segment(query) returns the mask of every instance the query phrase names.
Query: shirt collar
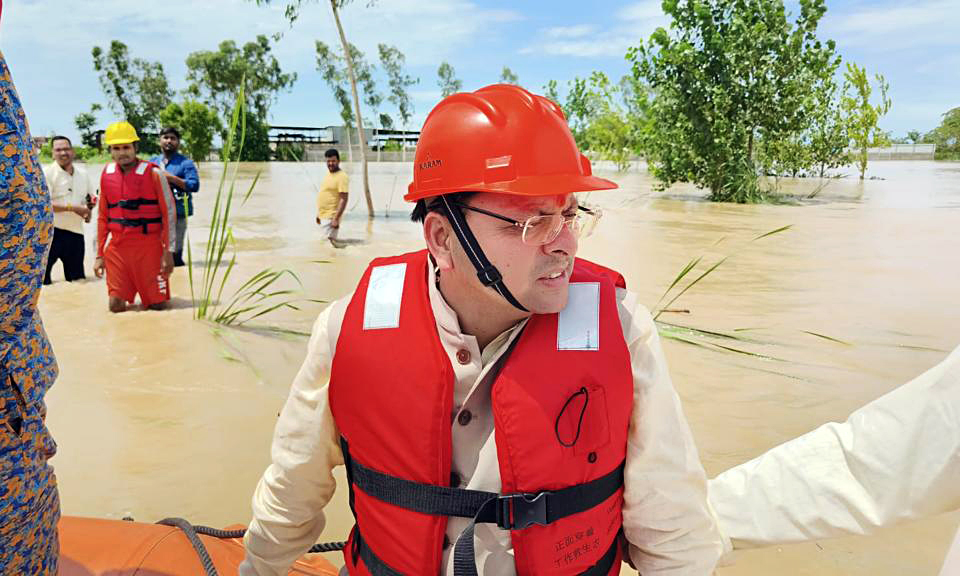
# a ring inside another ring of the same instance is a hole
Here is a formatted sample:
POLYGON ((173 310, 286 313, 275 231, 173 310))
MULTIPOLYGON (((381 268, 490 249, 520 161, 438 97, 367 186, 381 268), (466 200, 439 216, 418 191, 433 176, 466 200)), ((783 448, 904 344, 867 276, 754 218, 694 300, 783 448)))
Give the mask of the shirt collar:
MULTIPOLYGON (((445 300, 438 287, 436 271, 428 256, 428 292, 431 306, 437 323, 438 329, 476 345, 476 339, 473 335, 462 333, 458 318, 456 313, 445 300)), ((512 335, 525 325, 527 319, 526 317, 497 336, 481 353, 486 357, 488 352, 497 350, 510 339, 512 335)))

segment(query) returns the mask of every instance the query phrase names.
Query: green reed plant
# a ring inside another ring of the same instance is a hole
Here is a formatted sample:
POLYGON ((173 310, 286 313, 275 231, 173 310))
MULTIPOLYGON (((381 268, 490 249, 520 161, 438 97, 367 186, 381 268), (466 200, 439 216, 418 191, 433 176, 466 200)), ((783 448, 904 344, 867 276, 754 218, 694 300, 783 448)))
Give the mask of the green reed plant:
MULTIPOLYGON (((279 287, 283 278, 290 278, 302 289, 302 284, 296 274, 288 269, 263 269, 247 280, 225 302, 223 298, 224 290, 237 262, 236 248, 230 220, 235 196, 238 166, 234 165, 230 174, 231 160, 230 155, 237 141, 234 164, 241 158, 246 129, 245 98, 241 82, 223 149, 225 153, 223 166, 211 216, 201 278, 195 278, 191 246, 187 243, 188 272, 195 319, 208 320, 221 325, 240 325, 282 308, 298 309, 295 296, 300 290, 279 287), (235 140, 239 127, 239 141, 235 140)), ((261 176, 258 171, 242 199, 241 205, 248 200, 261 176)))
MULTIPOLYGON (((727 262, 732 257, 728 254, 709 266, 702 267, 704 256, 700 256, 689 261, 674 278, 653 308, 653 318, 661 337, 716 351, 739 354, 764 360, 783 361, 779 358, 747 350, 742 344, 767 344, 748 335, 751 329, 743 329, 726 332, 704 329, 667 322, 659 318, 665 313, 676 312, 670 307, 685 294, 727 262), (694 279, 685 282, 688 276, 694 279)), ((749 240, 754 242, 789 230, 793 225, 786 225, 767 232, 749 240)), ((806 333, 837 342, 841 341, 822 335, 809 332, 806 333)))

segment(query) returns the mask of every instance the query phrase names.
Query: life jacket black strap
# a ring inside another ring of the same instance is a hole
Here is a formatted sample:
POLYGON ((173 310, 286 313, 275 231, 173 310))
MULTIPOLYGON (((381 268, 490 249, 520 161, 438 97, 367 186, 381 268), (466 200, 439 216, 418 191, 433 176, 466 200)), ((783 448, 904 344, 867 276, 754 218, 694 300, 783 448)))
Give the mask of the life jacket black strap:
POLYGON ((473 520, 458 538, 455 548, 455 575, 476 576, 473 536, 475 523, 492 523, 505 530, 522 530, 533 524, 547 525, 561 519, 590 509, 603 503, 623 485, 624 463, 605 475, 585 483, 553 491, 501 495, 497 493, 424 484, 385 474, 362 464, 350 455, 347 440, 341 437, 341 445, 344 455, 351 492, 355 486, 368 495, 390 504, 419 513, 470 518, 473 520))
MULTIPOLYGON (((368 545, 364 541, 358 528, 355 527, 353 533, 353 541, 359 552, 359 556, 372 576, 404 576, 401 572, 395 570, 378 557, 368 545)), ((356 559, 353 563, 356 564, 356 559)))
POLYGON ((457 205, 450 202, 443 194, 440 199, 454 231, 464 251, 476 269, 479 279, 484 286, 492 287, 505 299, 516 308, 524 312, 528 311, 513 295, 506 286, 499 271, 487 258, 475 236, 470 228, 462 211, 457 205))
POLYGON ((124 227, 142 227, 144 235, 148 233, 148 224, 162 223, 162 218, 108 218, 108 222, 117 223, 124 227))
MULTIPOLYGON (((359 555, 368 571, 374 576, 402 576, 402 573, 392 568, 381 559, 375 553, 363 539, 358 528, 354 526, 353 535, 353 541, 357 547, 359 555)), ((605 553, 595 564, 578 574, 578 576, 607 576, 613 567, 617 557, 617 550, 620 543, 619 534, 612 542, 605 553)), ((474 556, 470 557, 469 562, 464 562, 456 556, 455 550, 454 565, 454 575, 464 574, 470 576, 477 575, 474 556)), ((471 524, 465 532, 469 532, 472 541, 473 535, 473 529, 476 524, 471 524)))
POLYGON ((136 210, 145 205, 159 205, 159 201, 155 199, 136 198, 134 199, 122 199, 115 203, 107 203, 108 208, 112 208, 119 207, 123 209, 136 210))

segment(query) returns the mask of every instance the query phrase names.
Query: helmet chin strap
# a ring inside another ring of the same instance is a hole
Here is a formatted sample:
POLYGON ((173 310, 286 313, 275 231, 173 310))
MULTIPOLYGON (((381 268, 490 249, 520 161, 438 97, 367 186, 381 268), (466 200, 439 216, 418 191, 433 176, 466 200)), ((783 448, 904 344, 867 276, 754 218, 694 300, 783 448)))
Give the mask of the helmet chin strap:
POLYGON ((499 271, 490 263, 468 225, 461 209, 457 206, 450 203, 445 195, 441 195, 440 199, 452 225, 454 231, 465 252, 477 271, 479 280, 484 286, 492 287, 505 299, 516 308, 524 312, 529 311, 519 303, 506 286, 499 271))

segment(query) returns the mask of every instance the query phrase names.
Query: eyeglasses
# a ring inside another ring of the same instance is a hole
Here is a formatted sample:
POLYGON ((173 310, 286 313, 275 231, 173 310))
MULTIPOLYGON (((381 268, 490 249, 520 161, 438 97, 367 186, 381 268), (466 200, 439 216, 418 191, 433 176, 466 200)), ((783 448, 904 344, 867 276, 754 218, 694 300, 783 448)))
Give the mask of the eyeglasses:
POLYGON ((540 245, 547 244, 555 240, 565 225, 569 226, 572 233, 578 238, 590 236, 603 212, 598 209, 592 210, 581 206, 577 207, 578 213, 572 216, 566 216, 560 214, 537 215, 528 218, 522 222, 497 213, 478 208, 459 202, 451 202, 461 208, 496 218, 509 223, 522 230, 522 241, 529 245, 540 245))

